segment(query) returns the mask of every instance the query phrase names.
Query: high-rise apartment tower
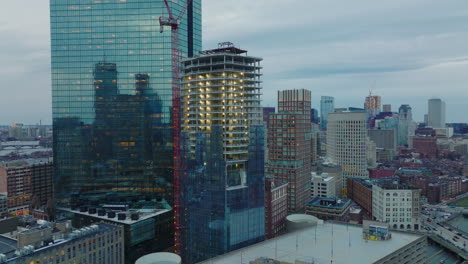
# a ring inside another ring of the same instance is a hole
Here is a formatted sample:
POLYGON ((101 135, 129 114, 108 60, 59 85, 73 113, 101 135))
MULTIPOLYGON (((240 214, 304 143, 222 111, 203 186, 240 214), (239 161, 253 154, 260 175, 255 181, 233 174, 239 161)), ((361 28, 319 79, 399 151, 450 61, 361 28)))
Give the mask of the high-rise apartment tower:
POLYGON ((261 73, 260 58, 248 56, 247 51, 237 48, 231 43, 220 43, 218 48, 201 52, 198 56, 183 61, 182 114, 182 154, 182 211, 183 221, 182 232, 183 255, 186 263, 195 263, 263 240, 265 236, 264 183, 264 141, 265 133, 260 103, 261 73))

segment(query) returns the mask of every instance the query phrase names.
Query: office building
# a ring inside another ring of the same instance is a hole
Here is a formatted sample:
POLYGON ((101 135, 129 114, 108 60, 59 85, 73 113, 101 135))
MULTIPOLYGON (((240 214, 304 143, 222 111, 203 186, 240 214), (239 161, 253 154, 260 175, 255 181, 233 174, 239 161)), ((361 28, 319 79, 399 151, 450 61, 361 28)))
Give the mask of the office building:
POLYGON ((404 104, 400 106, 398 116, 398 121, 397 125, 398 131, 398 146, 408 146, 410 141, 410 137, 413 136, 416 129, 416 125, 412 117, 412 109, 409 105, 405 104, 404 104))
POLYGON ((395 156, 396 152, 397 140, 397 134, 395 129, 369 129, 368 132, 369 139, 376 143, 376 148, 378 148, 388 150, 391 154, 390 153, 391 157, 395 156))
POLYGON ((42 263, 83 263, 124 264, 124 247, 123 228, 118 226, 106 223, 99 223, 76 230, 72 231, 70 223, 50 223, 46 222, 18 232, 16 239, 0 236, 0 242, 6 246, 1 248, 0 260, 7 264, 42 263))
POLYGON ((445 102, 438 98, 428 99, 428 120, 427 125, 434 128, 445 128, 446 109, 445 102))
POLYGON ((372 216, 377 220, 383 222, 388 223, 391 228, 405 230, 420 230, 421 214, 421 190, 419 189, 412 188, 399 184, 386 183, 384 184, 374 184, 372 187, 372 199, 373 203, 372 208, 372 216))
POLYGON ((341 166, 336 164, 329 161, 324 161, 317 164, 317 165, 312 168, 312 171, 318 173, 316 174, 322 173, 326 173, 330 176, 334 178, 335 182, 335 188, 336 186, 335 195, 340 198, 343 194, 343 181, 342 170, 341 166))
POLYGON ((52 181, 53 175, 53 163, 48 159, 25 159, 0 164, 0 193, 5 193, 7 197, 8 216, 13 216, 26 214, 30 214, 30 209, 46 208, 47 203, 51 203, 53 198, 53 185, 52 181))
POLYGON ((383 108, 382 112, 392 112, 391 108, 391 104, 383 104, 383 108))
MULTIPOLYGON (((265 127, 265 129, 267 129, 269 125, 269 118, 270 114, 274 114, 275 112, 275 108, 273 107, 263 107, 263 120, 265 127)), ((265 163, 268 162, 268 149, 265 147, 265 163)), ((265 137, 265 146, 268 146, 267 145, 267 137, 265 137)), ((266 132, 267 134, 267 131, 266 132)))
POLYGON ((366 152, 367 160, 367 165, 372 168, 377 166, 377 153, 376 155, 377 148, 375 142, 367 138, 366 148, 367 148, 366 152))
POLYGON ((262 117, 262 109, 260 105, 261 71, 261 58, 246 55, 248 51, 237 48, 231 43, 220 43, 217 49, 207 50, 192 58, 183 61, 182 114, 182 135, 183 175, 181 189, 184 194, 181 203, 181 214, 183 218, 181 233, 182 256, 185 263, 195 263, 263 240, 265 236, 264 156, 265 132, 262 117))
POLYGON ((336 197, 336 181, 335 177, 331 176, 327 173, 317 174, 319 173, 313 172, 311 174, 311 197, 316 197, 329 198, 336 197))
POLYGON ((321 130, 325 130, 327 129, 328 113, 332 113, 336 110, 335 109, 334 97, 328 96, 321 96, 320 107, 320 126, 321 130))
MULTIPOLYGON (((329 115, 327 134, 327 157, 333 162, 342 167, 342 171, 343 179, 350 177, 368 177, 367 164, 367 145, 368 141, 367 134, 366 112, 336 112, 329 115)), ((346 189, 346 181, 344 179, 343 183, 343 188, 346 189)))
POLYGON ((0 193, 0 219, 8 216, 8 210, 7 197, 6 193, 0 193))
MULTIPOLYGON (((168 16, 164 1, 143 0, 109 1, 77 0, 66 1, 50 0, 52 61, 52 85, 56 200, 59 206, 70 206, 93 203, 104 199, 130 203, 137 197, 146 197, 150 200, 163 197, 173 205, 173 125, 171 120, 172 102, 172 84, 171 29, 166 25, 160 33, 159 16, 168 16)), ((181 58, 191 57, 201 49, 201 0, 193 0, 182 18, 178 32, 181 58)), ((187 1, 169 1, 175 16, 186 7, 187 1)))
POLYGON ((202 264, 234 264, 245 263, 260 264, 285 263, 304 264, 323 263, 346 264, 350 263, 369 264, 399 264, 404 263, 421 264, 426 263, 426 258, 427 237, 422 234, 394 231, 385 239, 380 238, 384 234, 389 234, 387 227, 386 233, 378 232, 383 230, 380 224, 367 227, 329 222, 315 226, 309 227, 269 240, 245 248, 240 251, 232 252, 228 254, 202 262, 202 264), (366 234, 375 235, 375 239, 366 238, 366 234))
POLYGON ((311 136, 311 164, 316 164, 317 161, 319 157, 320 149, 320 131, 315 129, 312 129, 311 136))
POLYGON ((286 219, 288 210, 287 205, 287 187, 288 183, 284 183, 280 181, 276 181, 272 178, 266 178, 265 181, 265 235, 266 239, 270 239, 279 235, 283 234, 286 230, 286 219))
POLYGON ((64 209, 70 216, 75 227, 82 228, 98 222, 106 222, 123 228, 123 238, 125 242, 125 263, 132 264, 140 257, 150 252, 167 251, 173 247, 173 229, 174 215, 168 204, 163 201, 158 202, 148 201, 139 201, 138 204, 142 209, 129 209, 128 205, 109 204, 98 207, 88 206, 84 206, 68 209, 64 209))
POLYGON ((268 174, 280 181, 289 183, 288 188, 288 212, 303 212, 305 205, 310 198, 311 147, 311 127, 310 116, 311 92, 307 90, 301 89, 299 90, 292 90, 278 91, 278 113, 270 115, 270 123, 268 129, 268 146, 269 158, 267 170, 268 174))
POLYGON ((337 197, 329 198, 315 197, 307 203, 306 210, 306 214, 312 215, 322 220, 332 220, 336 221, 349 222, 349 214, 351 203, 351 199, 341 198, 335 198, 337 197))

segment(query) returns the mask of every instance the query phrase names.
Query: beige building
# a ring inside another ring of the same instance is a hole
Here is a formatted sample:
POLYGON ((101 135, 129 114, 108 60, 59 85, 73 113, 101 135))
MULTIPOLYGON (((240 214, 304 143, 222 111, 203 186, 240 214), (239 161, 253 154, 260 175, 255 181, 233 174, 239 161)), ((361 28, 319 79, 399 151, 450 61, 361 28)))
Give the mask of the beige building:
POLYGON ((421 214, 421 190, 408 188, 401 185, 394 184, 382 185, 376 185, 378 184, 372 186, 372 214, 375 219, 389 224, 390 228, 404 230, 420 230, 421 214))
MULTIPOLYGON (((368 173, 367 169, 368 161, 368 146, 366 114, 365 112, 350 112, 344 111, 342 112, 329 113, 329 117, 327 131, 327 157, 333 162, 342 167, 343 178, 345 179, 349 177, 361 177, 368 178, 368 173)), ((346 189, 346 181, 343 180, 344 189, 346 189)))

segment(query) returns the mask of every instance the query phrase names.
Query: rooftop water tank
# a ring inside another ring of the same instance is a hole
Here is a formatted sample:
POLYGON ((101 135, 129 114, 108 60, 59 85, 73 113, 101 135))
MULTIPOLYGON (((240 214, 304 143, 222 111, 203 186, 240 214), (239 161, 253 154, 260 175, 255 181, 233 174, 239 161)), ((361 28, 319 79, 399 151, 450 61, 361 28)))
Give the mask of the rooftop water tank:
POLYGON ((152 253, 154 254, 149 254, 142 257, 138 259, 135 263, 136 264, 181 264, 182 262, 180 256, 177 255, 172 253, 152 253))
POLYGON ((316 226, 319 220, 317 217, 311 215, 303 214, 293 214, 286 217, 286 223, 287 231, 289 232, 293 232, 304 228, 316 226))

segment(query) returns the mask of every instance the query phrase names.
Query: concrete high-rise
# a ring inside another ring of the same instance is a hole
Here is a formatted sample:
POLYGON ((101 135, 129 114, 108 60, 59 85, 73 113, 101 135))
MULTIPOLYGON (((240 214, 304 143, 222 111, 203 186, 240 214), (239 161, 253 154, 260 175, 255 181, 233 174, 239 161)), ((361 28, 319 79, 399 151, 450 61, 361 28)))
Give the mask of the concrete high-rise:
POLYGON ((320 127, 322 130, 326 130, 327 128, 328 115, 329 113, 333 113, 335 108, 334 99, 334 97, 328 96, 321 96, 320 107, 320 119, 321 117, 320 123, 320 127))
MULTIPOLYGON (((102 202, 131 202, 142 198, 147 200, 165 198, 172 205, 173 197, 173 128, 171 119, 172 95, 171 34, 171 29, 166 26, 161 34, 158 18, 168 14, 163 0, 137 0, 115 1, 73 0, 66 1, 50 0, 52 67, 52 84, 56 202, 61 206, 71 206, 80 204, 102 202)), ((180 57, 191 57, 201 49, 201 0, 193 0, 181 20, 179 31, 180 57)), ((172 10, 181 10, 186 7, 187 1, 169 1, 172 10)))
POLYGON ((267 167, 267 171, 269 175, 280 181, 289 183, 288 188, 288 212, 303 212, 306 204, 310 198, 311 149, 311 127, 310 116, 311 92, 307 90, 301 89, 299 90, 292 90, 278 91, 278 113, 270 115, 270 121, 268 129, 268 141, 269 159, 267 167))
MULTIPOLYGON (((367 164, 367 143, 368 145, 366 114, 365 112, 337 112, 329 114, 329 118, 327 132, 327 157, 333 162, 342 167, 343 183, 346 184, 346 178, 353 177, 368 177, 367 164)), ((346 185, 342 187, 346 190, 346 185)))
POLYGON ((263 240, 265 236, 264 177, 264 149, 265 133, 260 103, 261 73, 260 58, 247 55, 247 51, 237 48, 231 43, 220 43, 218 48, 201 52, 198 56, 183 61, 182 116, 183 167, 185 171, 181 180, 183 225, 182 232, 183 257, 186 263, 195 263, 263 240))
POLYGON ((427 125, 434 128, 443 128, 447 125, 445 123, 446 113, 445 102, 438 98, 428 99, 428 120, 427 125))

